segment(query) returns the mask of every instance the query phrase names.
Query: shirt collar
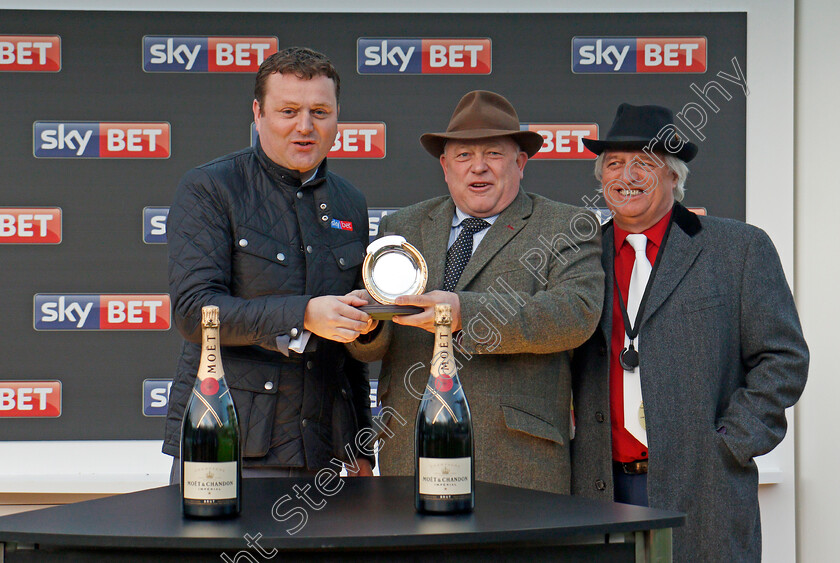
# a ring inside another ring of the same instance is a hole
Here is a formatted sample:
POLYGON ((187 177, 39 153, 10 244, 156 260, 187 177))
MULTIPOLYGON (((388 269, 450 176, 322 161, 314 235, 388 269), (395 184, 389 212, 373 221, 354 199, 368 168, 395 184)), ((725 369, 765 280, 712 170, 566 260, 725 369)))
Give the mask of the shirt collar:
MULTIPOLYGON (((462 222, 467 218, 472 217, 462 211, 456 206, 451 225, 453 229, 459 227, 462 222)), ((497 214, 489 217, 483 217, 482 219, 486 221, 492 225, 496 221, 500 214, 497 214)))
MULTIPOLYGON (((654 245, 657 249, 660 247, 669 223, 673 211, 673 207, 666 215, 655 224, 641 233, 645 235, 650 243, 654 245)), ((621 228, 613 221, 615 247, 616 251, 620 250, 625 242, 626 238, 630 233, 621 228)))

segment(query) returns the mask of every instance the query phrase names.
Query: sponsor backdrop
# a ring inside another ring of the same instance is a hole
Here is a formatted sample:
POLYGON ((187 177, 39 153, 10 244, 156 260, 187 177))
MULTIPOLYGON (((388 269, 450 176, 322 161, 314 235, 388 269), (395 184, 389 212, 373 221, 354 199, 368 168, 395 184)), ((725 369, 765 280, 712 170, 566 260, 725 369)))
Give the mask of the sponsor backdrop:
POLYGON ((664 104, 678 113, 677 128, 663 137, 663 143, 688 138, 701 146, 691 168, 686 203, 714 215, 745 219, 746 14, 512 14, 254 14, 10 11, 0 11, 0 80, 3 90, 0 130, 0 262, 3 266, 0 337, 5 349, 0 366, 0 426, 4 440, 159 439, 180 336, 171 324, 166 271, 166 218, 176 183, 187 169, 255 142, 251 109, 254 74, 263 58, 288 45, 307 45, 327 53, 342 75, 340 126, 329 166, 364 190, 370 207, 369 235, 377 235, 380 217, 412 202, 446 193, 439 164, 418 145, 423 132, 443 130, 458 99, 471 89, 491 89, 508 97, 519 110, 522 128, 540 132, 546 143, 526 169, 524 188, 555 199, 594 208, 604 208, 591 175, 593 155, 583 148, 581 138, 605 135, 619 102, 664 104))

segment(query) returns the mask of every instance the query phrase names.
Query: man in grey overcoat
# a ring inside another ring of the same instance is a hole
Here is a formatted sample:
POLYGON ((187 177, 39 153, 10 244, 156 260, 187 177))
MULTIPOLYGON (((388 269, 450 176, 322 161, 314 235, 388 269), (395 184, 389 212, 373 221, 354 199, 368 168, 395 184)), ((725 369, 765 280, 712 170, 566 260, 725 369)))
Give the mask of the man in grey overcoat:
POLYGON ((455 109, 446 132, 422 135, 421 143, 442 166, 450 194, 412 205, 382 219, 380 231, 400 235, 423 254, 428 265, 427 291, 424 295, 398 297, 398 304, 422 307, 424 312, 383 321, 368 335, 351 344, 351 354, 363 361, 383 360, 378 389, 387 419, 379 460, 382 475, 414 475, 414 425, 420 395, 428 379, 433 345, 433 307, 436 302, 452 304, 453 331, 461 330, 455 346, 460 378, 470 405, 474 432, 475 476, 478 480, 562 493, 570 491, 569 433, 571 376, 569 351, 585 342, 596 328, 603 299, 603 273, 600 262, 600 230, 591 212, 520 190, 526 160, 540 149, 544 141, 539 134, 520 130, 518 115, 506 98, 492 92, 476 91, 466 94, 455 109), (460 261, 462 274, 454 265, 460 261))
POLYGON ((738 221, 695 215, 681 205, 687 166, 698 150, 674 126, 672 113, 664 107, 621 105, 605 140, 584 139, 584 144, 598 156, 594 171, 614 218, 604 226, 602 263, 606 273, 604 305, 599 329, 574 355, 574 389, 576 436, 572 444, 574 494, 686 512, 686 525, 673 531, 674 561, 761 561, 761 543, 758 500, 758 473, 754 458, 770 451, 784 438, 786 427, 785 409, 796 402, 805 386, 809 357, 793 299, 773 243, 762 230, 738 221))

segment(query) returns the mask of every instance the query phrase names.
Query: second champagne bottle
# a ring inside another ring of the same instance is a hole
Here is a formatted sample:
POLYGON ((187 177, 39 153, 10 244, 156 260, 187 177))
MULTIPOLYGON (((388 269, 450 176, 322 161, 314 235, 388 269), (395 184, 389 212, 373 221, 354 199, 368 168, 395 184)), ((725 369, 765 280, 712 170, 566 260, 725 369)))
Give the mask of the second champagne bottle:
POLYGON ((457 372, 452 341, 451 316, 451 305, 438 303, 435 307, 435 342, 431 366, 431 373, 418 410, 415 431, 415 503, 417 511, 425 513, 449 513, 468 512, 474 510, 474 475, 473 432, 469 406, 457 372))

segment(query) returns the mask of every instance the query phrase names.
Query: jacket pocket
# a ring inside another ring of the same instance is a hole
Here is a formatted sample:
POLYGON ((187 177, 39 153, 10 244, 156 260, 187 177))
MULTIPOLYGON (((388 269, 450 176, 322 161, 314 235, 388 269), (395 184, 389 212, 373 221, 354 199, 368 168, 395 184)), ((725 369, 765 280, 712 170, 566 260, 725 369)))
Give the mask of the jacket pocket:
POLYGON ((252 256, 264 259, 276 264, 286 266, 290 257, 290 246, 284 241, 280 241, 253 228, 239 225, 236 230, 234 245, 237 251, 252 256))
POLYGON ((351 240, 349 242, 330 248, 337 265, 340 270, 345 271, 359 266, 362 264, 365 254, 365 250, 363 244, 358 240, 351 240))
POLYGON ((520 406, 516 406, 502 403, 501 407, 504 417, 505 425, 510 429, 522 432, 563 445, 564 441, 560 431, 552 424, 537 414, 532 413, 520 406))
POLYGON ((684 303, 683 306, 684 312, 689 313, 724 306, 726 303, 727 296, 724 294, 715 294, 717 295, 704 296, 684 303))
POLYGON ((264 457, 270 448, 271 433, 276 405, 280 371, 279 367, 270 363, 255 361, 223 353, 223 366, 225 370, 225 378, 231 390, 239 420, 242 450, 243 457, 264 457))
POLYGON ((303 293, 303 287, 297 287, 302 283, 303 277, 301 273, 303 266, 299 250, 293 250, 287 241, 280 241, 257 230, 241 225, 236 230, 233 246, 231 280, 230 289, 233 294, 246 299, 264 295, 283 293, 303 293))

